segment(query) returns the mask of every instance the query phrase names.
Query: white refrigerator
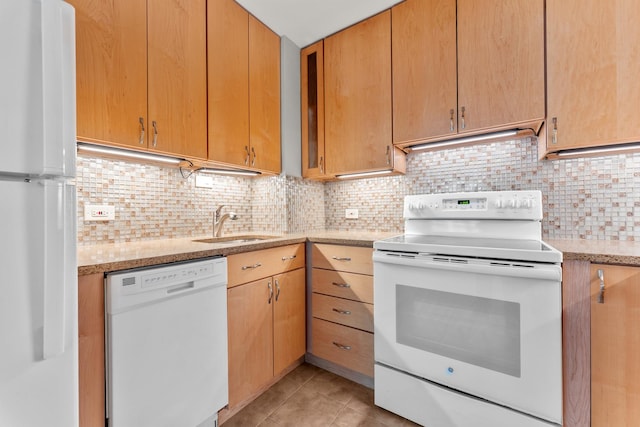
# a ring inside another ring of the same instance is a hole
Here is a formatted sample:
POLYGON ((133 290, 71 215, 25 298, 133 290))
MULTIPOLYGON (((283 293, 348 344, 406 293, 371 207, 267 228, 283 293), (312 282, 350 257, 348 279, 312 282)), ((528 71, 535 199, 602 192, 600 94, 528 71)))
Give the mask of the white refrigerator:
POLYGON ((0 427, 73 427, 78 425, 77 276, 76 244, 76 199, 74 183, 76 154, 75 141, 75 15, 72 7, 60 0, 0 0, 0 353, 0 427))

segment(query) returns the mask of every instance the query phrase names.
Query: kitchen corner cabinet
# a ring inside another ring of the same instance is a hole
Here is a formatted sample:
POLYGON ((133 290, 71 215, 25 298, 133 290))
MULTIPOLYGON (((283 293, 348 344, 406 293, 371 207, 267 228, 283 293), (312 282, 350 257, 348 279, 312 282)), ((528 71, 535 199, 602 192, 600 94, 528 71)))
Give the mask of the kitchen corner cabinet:
POLYGON ((132 148, 193 158, 207 158, 206 45, 206 0, 117 0, 106 2, 87 0, 69 0, 76 10, 77 106, 77 126, 78 140, 88 142, 132 148))
POLYGON ((638 101, 640 97, 640 49, 640 28, 637 24, 637 18, 640 14, 640 2, 632 0, 604 1, 592 0, 546 0, 547 37, 547 91, 548 113, 546 152, 640 141, 640 119, 637 113, 638 101))
POLYGON ((232 413, 246 404, 292 368, 304 356, 306 343, 305 322, 305 263, 304 244, 298 244, 228 256, 228 319, 229 341, 229 408, 232 413))
POLYGON ((232 0, 208 0, 207 24, 208 28, 208 115, 208 158, 213 161, 245 169, 252 169, 279 174, 281 167, 280 86, 280 37, 232 0))
POLYGON ((373 276, 372 248, 324 244, 312 244, 312 319, 311 331, 312 335, 310 352, 316 357, 327 361, 338 367, 342 367, 369 377, 373 377, 373 276))
POLYGON ((78 342, 79 376, 79 425, 83 427, 104 427, 106 415, 105 402, 105 333, 104 274, 78 276, 78 342))
POLYGON ((591 276, 591 426, 598 427, 633 426, 640 425, 640 333, 638 326, 640 322, 640 267, 633 267, 591 264, 591 276))
POLYGON ((471 134, 516 127, 532 127, 537 132, 545 116, 544 0, 407 0, 392 8, 393 72, 393 142, 401 146, 420 141, 436 140, 458 135, 471 134))
POLYGON ((387 10, 324 39, 324 123, 326 171, 328 175, 333 176, 348 173, 387 170, 404 171, 404 154, 393 147, 392 140, 391 39, 391 12, 387 10))
POLYGON ((322 178, 326 176, 325 169, 324 105, 324 43, 322 40, 301 50, 301 100, 302 152, 302 173, 304 178, 322 178))

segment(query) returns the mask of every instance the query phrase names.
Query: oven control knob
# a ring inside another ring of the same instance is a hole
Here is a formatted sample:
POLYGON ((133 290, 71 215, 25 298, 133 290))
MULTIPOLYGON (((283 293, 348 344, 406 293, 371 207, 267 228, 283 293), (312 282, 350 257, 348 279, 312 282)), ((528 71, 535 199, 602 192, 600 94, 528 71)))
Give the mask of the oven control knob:
POLYGON ((517 200, 513 199, 509 201, 509 208, 513 208, 514 209, 519 207, 519 202, 517 200))
POLYGON ((528 208, 528 209, 532 208, 533 204, 533 201, 530 199, 525 199, 527 200, 523 200, 522 205, 523 208, 528 208))
POLYGON ((504 204, 502 199, 499 199, 495 201, 495 207, 498 209, 500 209, 504 207, 504 204))

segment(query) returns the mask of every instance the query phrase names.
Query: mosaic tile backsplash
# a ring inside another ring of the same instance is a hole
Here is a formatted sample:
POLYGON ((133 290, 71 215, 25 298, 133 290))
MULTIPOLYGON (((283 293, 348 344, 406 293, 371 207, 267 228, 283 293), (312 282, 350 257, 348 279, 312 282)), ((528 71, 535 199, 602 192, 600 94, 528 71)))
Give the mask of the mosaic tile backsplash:
POLYGON ((523 140, 495 143, 436 152, 408 154, 407 175, 323 183, 285 176, 254 178, 214 176, 213 188, 195 188, 195 175, 185 177, 176 169, 79 156, 78 161, 78 239, 80 245, 120 242, 136 240, 203 236, 212 233, 212 213, 217 206, 225 204, 224 212, 233 211, 240 218, 225 223, 225 233, 262 232, 274 233, 301 232, 329 229, 338 230, 403 232, 402 205, 404 195, 456 191, 537 189, 542 190, 544 207, 543 238, 570 238, 612 240, 640 240, 640 202, 640 154, 611 156, 597 158, 537 161, 537 140, 528 138, 523 140), (116 220, 107 222, 83 221, 84 204, 112 204, 116 206, 116 220), (344 219, 345 208, 358 208, 359 219, 344 219))

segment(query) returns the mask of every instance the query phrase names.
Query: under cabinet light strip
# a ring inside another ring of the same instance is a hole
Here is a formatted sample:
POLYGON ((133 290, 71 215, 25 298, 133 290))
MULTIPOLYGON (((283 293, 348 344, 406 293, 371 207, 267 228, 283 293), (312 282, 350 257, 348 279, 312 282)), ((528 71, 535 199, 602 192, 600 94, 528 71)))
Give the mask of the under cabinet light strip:
POLYGON ((620 145, 615 145, 590 148, 567 150, 560 151, 556 153, 556 157, 569 157, 581 155, 586 155, 599 154, 603 155, 612 154, 620 152, 632 151, 636 151, 640 150, 640 143, 630 143, 632 144, 620 145))
POLYGON ((505 138, 518 135, 518 130, 513 130, 511 131, 507 131, 488 134, 468 137, 451 140, 440 142, 427 143, 409 147, 413 151, 425 150, 437 148, 452 147, 473 142, 478 142, 500 138, 505 138))
POLYGON ((144 160, 164 163, 169 164, 177 165, 184 161, 183 159, 153 154, 144 153, 123 149, 99 146, 83 143, 77 143, 78 152, 79 151, 91 153, 103 154, 133 159, 144 160))
POLYGON ((224 169, 206 168, 202 168, 195 171, 196 173, 214 174, 230 175, 239 176, 254 176, 261 175, 261 172, 242 170, 230 170, 224 169))
POLYGON ((393 171, 391 170, 385 170, 381 171, 365 172, 359 173, 345 174, 341 175, 337 175, 336 178, 341 179, 358 178, 370 176, 384 175, 389 174, 393 171))

